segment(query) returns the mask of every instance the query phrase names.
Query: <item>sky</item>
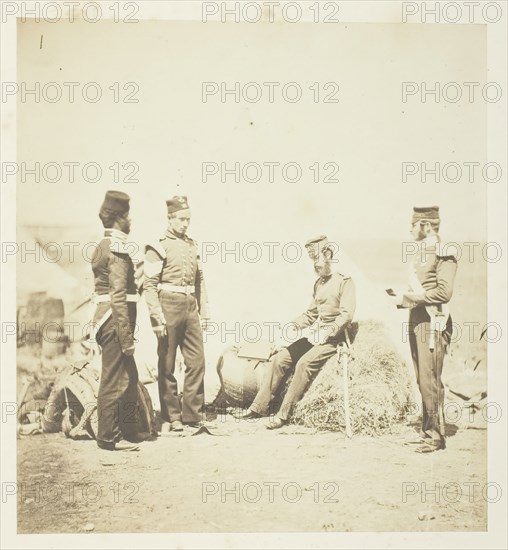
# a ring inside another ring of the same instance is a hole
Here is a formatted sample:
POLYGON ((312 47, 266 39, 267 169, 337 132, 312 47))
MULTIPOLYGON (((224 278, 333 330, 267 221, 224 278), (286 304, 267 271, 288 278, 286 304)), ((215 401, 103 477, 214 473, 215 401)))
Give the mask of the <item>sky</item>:
POLYGON ((59 88, 63 99, 51 104, 43 93, 38 104, 29 94, 18 105, 18 149, 17 212, 19 224, 98 226, 97 212, 107 188, 123 190, 131 195, 133 224, 143 240, 155 238, 165 227, 165 199, 175 194, 187 194, 194 216, 191 234, 201 241, 303 242, 315 234, 325 233, 335 239, 406 239, 413 205, 440 205, 442 213, 442 232, 450 240, 486 240, 487 185, 478 169, 474 182, 467 181, 466 162, 486 163, 486 103, 421 100, 419 93, 401 101, 402 82, 425 83, 441 82, 486 81, 486 39, 482 26, 410 26, 385 24, 324 26, 318 33, 306 25, 202 25, 196 22, 147 21, 128 27, 103 21, 96 24, 23 24, 18 35, 18 77, 28 88, 54 81, 57 86, 47 90, 47 98, 59 88), (459 181, 452 184, 453 169, 435 182, 430 174, 426 184, 422 180, 423 162, 431 168, 436 164, 458 163, 463 173, 459 181), (238 181, 220 169, 223 162, 226 169, 253 163, 261 167, 260 182, 238 181), (297 83, 303 97, 292 104, 278 92, 289 82, 297 83), (93 104, 82 99, 86 83, 99 85, 102 99, 93 104), (246 83, 255 83, 263 91, 259 102, 248 102, 255 87, 246 88, 246 83), (288 163, 297 163, 302 171, 299 182, 288 181, 293 177, 288 163), (64 82, 77 82, 75 101, 71 104, 64 82), (263 82, 278 82, 271 104, 263 82), (220 90, 233 88, 239 82, 240 96, 221 96, 220 90), (95 171, 83 172, 88 162, 100 167, 101 176, 94 183, 95 171), (418 173, 402 178, 402 163, 409 163, 418 173), (202 101, 204 83, 217 92, 202 101), (69 162, 77 163, 74 181, 69 181, 69 162), (203 178, 203 163, 219 172, 203 178), (278 163, 271 183, 267 162, 278 163), (23 169, 37 169, 40 182, 23 169), (323 103, 324 96, 338 99, 338 103, 323 103), (114 99, 138 99, 135 104, 114 99), (326 174, 339 181, 324 182, 326 174), (59 165, 60 177, 51 164, 59 165))

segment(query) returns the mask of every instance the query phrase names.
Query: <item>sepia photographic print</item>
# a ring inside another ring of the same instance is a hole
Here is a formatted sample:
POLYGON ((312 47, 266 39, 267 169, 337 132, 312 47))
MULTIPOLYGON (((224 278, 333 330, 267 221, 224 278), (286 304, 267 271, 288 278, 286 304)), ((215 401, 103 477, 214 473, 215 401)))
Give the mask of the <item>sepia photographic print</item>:
POLYGON ((300 1, 2 1, 1 322, 1 423, 2 548, 506 548, 507 442, 506 404, 507 2, 300 1))

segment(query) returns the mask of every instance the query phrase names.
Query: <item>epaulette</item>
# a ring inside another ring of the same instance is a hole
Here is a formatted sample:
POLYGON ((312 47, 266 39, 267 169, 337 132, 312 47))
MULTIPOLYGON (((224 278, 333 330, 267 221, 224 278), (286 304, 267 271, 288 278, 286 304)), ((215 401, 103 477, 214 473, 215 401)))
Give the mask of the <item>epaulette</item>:
POLYGON ((459 256, 459 247, 458 243, 453 242, 439 241, 436 244, 436 256, 442 258, 452 258, 457 259, 459 256))
MULTIPOLYGON (((163 246, 159 243, 150 243, 145 245, 145 255, 148 250, 149 249, 153 249, 163 260, 165 259, 167 254, 163 246)), ((158 241, 161 241, 165 238, 163 237, 158 241)))

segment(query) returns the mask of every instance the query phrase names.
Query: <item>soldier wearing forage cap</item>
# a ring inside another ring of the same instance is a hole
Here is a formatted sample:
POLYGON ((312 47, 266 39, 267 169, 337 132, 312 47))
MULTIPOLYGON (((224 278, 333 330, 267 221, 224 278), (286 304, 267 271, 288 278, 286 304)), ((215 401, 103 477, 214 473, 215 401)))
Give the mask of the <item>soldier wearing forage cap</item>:
POLYGON ((271 359, 271 371, 265 377, 257 394, 249 409, 236 417, 246 419, 268 416, 271 403, 286 373, 294 367, 294 375, 278 413, 267 426, 268 429, 278 429, 286 424, 295 406, 301 399, 324 364, 336 353, 338 344, 344 341, 345 331, 353 319, 356 303, 354 284, 350 277, 337 273, 332 273, 331 264, 333 252, 325 235, 307 241, 305 246, 314 265, 315 272, 319 277, 314 285, 312 301, 308 309, 292 322, 296 330, 311 327, 311 335, 307 338, 302 338, 282 349, 271 359))
POLYGON ((125 247, 127 236, 130 230, 129 196, 122 192, 108 190, 99 213, 100 218, 105 229, 104 236, 95 251, 92 259, 95 287, 95 294, 92 300, 96 307, 93 319, 92 335, 100 346, 102 351, 102 367, 97 401, 98 423, 97 444, 103 450, 137 450, 138 446, 123 440, 120 428, 120 418, 132 418, 133 411, 137 408, 137 391, 138 375, 134 356, 134 328, 136 320, 136 302, 138 297, 134 274, 134 265, 125 247))
POLYGON ((438 234, 440 222, 439 209, 436 205, 432 207, 414 207, 411 228, 412 239, 418 244, 418 250, 410 266, 409 292, 395 298, 398 307, 410 308, 409 319, 409 341, 418 384, 422 398, 423 410, 423 419, 420 443, 417 452, 431 452, 445 448, 445 428, 443 411, 444 401, 444 389, 441 379, 444 356, 452 334, 452 322, 447 305, 452 296, 457 267, 456 250, 454 246, 444 244, 438 234))
POLYGON ((182 424, 194 426, 201 422, 204 404, 204 381, 205 361, 200 316, 203 321, 209 320, 207 296, 200 264, 196 242, 186 235, 191 219, 191 212, 186 196, 176 196, 167 201, 168 227, 165 234, 155 243, 147 245, 145 259, 145 275, 144 290, 153 329, 158 339, 158 378, 163 434, 171 430, 182 431, 182 424), (179 346, 186 366, 182 400, 179 399, 176 379, 174 375, 176 353, 179 346))

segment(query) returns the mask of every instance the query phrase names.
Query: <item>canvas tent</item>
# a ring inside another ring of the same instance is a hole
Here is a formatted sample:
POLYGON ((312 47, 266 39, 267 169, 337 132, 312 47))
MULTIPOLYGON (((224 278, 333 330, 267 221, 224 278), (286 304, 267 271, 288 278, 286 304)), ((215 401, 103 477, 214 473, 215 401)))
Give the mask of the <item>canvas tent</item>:
MULTIPOLYGON (((310 301, 313 283, 315 279, 311 262, 304 256, 297 263, 285 260, 267 261, 264 256, 258 263, 246 262, 226 263, 217 255, 208 258, 203 266, 212 308, 213 321, 204 336, 207 367, 206 380, 209 395, 217 390, 219 383, 215 367, 224 349, 231 345, 240 344, 245 337, 266 338, 270 333, 269 324, 275 321, 287 322, 304 310, 310 301)), ((32 292, 46 291, 49 296, 63 299, 65 309, 65 320, 77 328, 72 333, 74 341, 85 338, 84 330, 91 317, 90 305, 87 301, 93 290, 93 279, 90 264, 79 254, 71 265, 65 263, 65 255, 58 261, 48 261, 49 243, 69 241, 92 242, 96 235, 70 228, 32 227, 18 229, 18 247, 35 252, 18 258, 18 304, 23 303, 32 292)), ((407 340, 404 336, 403 325, 407 318, 407 311, 397 311, 385 294, 383 289, 372 282, 360 269, 341 247, 334 269, 351 276, 356 286, 357 300, 356 320, 375 320, 383 322, 392 343, 407 360, 408 370, 414 382, 414 374, 407 340)), ((139 366, 155 373, 157 364, 156 341, 151 328, 146 304, 142 298, 138 305, 136 358, 139 366)), ((329 235, 330 242, 334 242, 333 235, 329 235)), ((138 251, 144 250, 140 244, 138 251)))

